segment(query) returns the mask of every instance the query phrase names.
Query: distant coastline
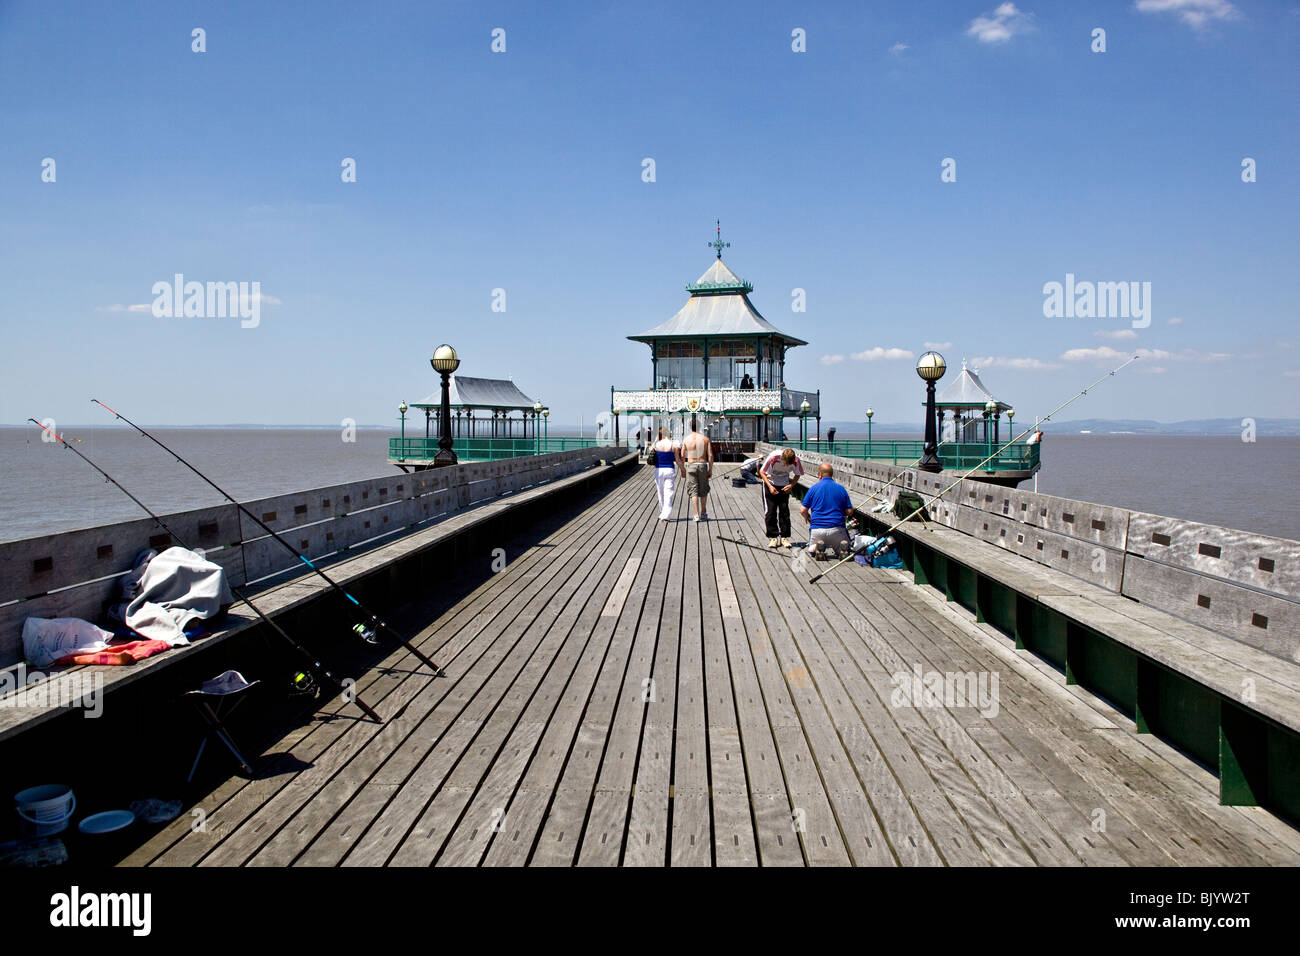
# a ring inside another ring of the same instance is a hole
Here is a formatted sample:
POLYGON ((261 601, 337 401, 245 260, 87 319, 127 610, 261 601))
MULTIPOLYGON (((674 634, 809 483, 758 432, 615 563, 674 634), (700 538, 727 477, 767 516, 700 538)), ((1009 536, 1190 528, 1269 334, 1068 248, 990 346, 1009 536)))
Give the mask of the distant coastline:
MULTIPOLYGON (((1168 423, 1151 420, 1125 420, 1089 419, 1048 422, 1043 430, 1061 434, 1078 434, 1084 432, 1101 435, 1238 436, 1245 427, 1242 418, 1190 420, 1168 423)), ((337 431, 341 426, 337 424, 273 424, 232 423, 228 424, 144 425, 163 429, 337 431)), ((1256 435, 1272 437, 1300 437, 1300 419, 1253 418, 1256 435)), ((922 425, 919 419, 916 423, 874 423, 871 436, 885 439, 916 436, 922 425)), ((865 422, 823 419, 821 426, 823 438, 829 428, 837 428, 837 437, 848 438, 866 434, 865 422)), ((594 426, 589 422, 582 426, 552 422, 549 427, 550 433, 558 436, 592 432, 594 426)), ((68 429, 128 428, 116 422, 103 423, 84 423, 61 426, 68 429)), ((399 425, 356 424, 357 430, 398 432, 399 425)), ((7 423, 0 428, 29 428, 35 426, 7 423)), ((1017 432, 1030 423, 1017 421, 1017 432)))

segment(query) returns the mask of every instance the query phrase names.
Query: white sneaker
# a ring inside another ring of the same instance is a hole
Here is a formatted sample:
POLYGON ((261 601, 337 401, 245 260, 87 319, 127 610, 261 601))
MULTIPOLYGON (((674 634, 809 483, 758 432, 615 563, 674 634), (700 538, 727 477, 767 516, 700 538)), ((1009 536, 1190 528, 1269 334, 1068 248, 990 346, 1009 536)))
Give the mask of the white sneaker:
POLYGON ((785 548, 792 548, 793 546, 789 538, 782 538, 782 546, 785 548))
POLYGON ((780 546, 780 542, 778 538, 770 538, 768 545, 769 548, 777 548, 780 546))
POLYGON ((701 519, 700 515, 694 515, 691 520, 695 523, 699 523, 701 519))

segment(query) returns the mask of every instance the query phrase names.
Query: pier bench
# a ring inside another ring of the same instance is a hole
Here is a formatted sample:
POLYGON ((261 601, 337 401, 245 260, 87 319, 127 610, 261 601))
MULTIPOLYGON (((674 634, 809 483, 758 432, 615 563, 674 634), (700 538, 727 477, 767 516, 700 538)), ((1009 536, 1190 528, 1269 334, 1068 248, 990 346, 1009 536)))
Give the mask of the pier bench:
MULTIPOLYGON (((1300 821, 1300 542, 965 480, 937 499, 958 477, 805 452, 805 468, 829 460, 863 518, 880 531, 897 519, 870 511, 880 499, 892 502, 900 489, 920 494, 933 521, 911 520, 893 531, 914 582, 931 586, 1016 642, 1059 668, 1067 680, 1105 698, 1134 719, 1137 731, 1161 736, 1219 774, 1221 804, 1264 805, 1300 821)), ((817 479, 814 472, 801 479, 804 489, 817 479)))
MULTIPOLYGON (((423 585, 464 557, 465 549, 488 534, 505 539, 511 527, 531 519, 537 507, 553 508, 557 497, 582 493, 632 464, 636 456, 608 447, 461 465, 415 475, 388 477, 284 495, 245 504, 367 605, 379 607, 423 585), (321 518, 312 507, 337 512, 321 518), (354 503, 367 505, 355 511, 346 510, 354 503), (304 523, 290 524, 295 514, 304 523)), ((128 666, 74 666, 32 673, 22 665, 21 625, 27 616, 100 618, 102 607, 141 549, 171 547, 171 540, 150 518, 0 544, 0 574, 7 592, 0 592, 0 670, 26 683, 18 692, 39 703, 14 706, 14 693, 0 698, 0 742, 81 705, 86 694, 76 690, 86 675, 102 677, 102 693, 116 692, 161 670, 221 646, 261 624, 244 601, 236 601, 219 629, 208 636, 128 666), (42 593, 18 594, 43 583, 51 586, 42 593), (77 699, 58 699, 71 686, 77 699)), ((247 591, 261 611, 300 641, 319 621, 318 600, 333 589, 315 573, 301 573, 302 562, 249 521, 255 534, 206 550, 207 557, 223 565, 232 584, 247 591)), ((229 505, 164 516, 165 521, 191 544, 204 538, 201 530, 216 523, 221 530, 241 527, 236 507, 229 505)))

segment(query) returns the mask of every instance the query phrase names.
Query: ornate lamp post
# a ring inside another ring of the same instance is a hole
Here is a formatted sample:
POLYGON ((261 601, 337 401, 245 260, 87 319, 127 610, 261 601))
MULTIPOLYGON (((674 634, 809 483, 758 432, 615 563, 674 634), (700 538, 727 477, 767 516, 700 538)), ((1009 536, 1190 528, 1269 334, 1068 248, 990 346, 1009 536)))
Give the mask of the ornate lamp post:
POLYGON ((534 403, 534 426, 535 448, 535 454, 540 454, 540 436, 538 427, 543 406, 539 399, 534 403))
POLYGON ((548 425, 550 412, 548 406, 542 409, 543 422, 545 431, 544 434, 544 441, 548 441, 549 435, 549 430, 548 425))
POLYGON ((765 406, 761 409, 763 417, 763 440, 765 443, 768 439, 768 417, 771 410, 769 406, 765 406))
POLYGON ((942 377, 946 370, 946 363, 940 353, 928 351, 919 358, 916 368, 918 375, 926 382, 927 390, 925 435, 923 455, 918 464, 919 469, 938 473, 944 469, 937 453, 937 445, 935 407, 935 383, 942 377))
POLYGON ((870 453, 872 420, 874 416, 874 411, 871 407, 867 407, 866 414, 868 429, 868 445, 867 452, 869 457, 870 453))
POLYGON ((447 344, 443 344, 436 349, 430 363, 433 369, 441 375, 441 400, 439 450, 434 460, 435 467, 458 464, 458 459, 452 448, 451 419, 449 396, 450 376, 459 368, 460 360, 454 348, 447 344))
POLYGON ((808 401, 805 399, 800 406, 801 438, 801 450, 806 450, 806 436, 807 428, 806 419, 811 407, 808 401))
POLYGON ((615 420, 615 445, 617 446, 620 442, 619 419, 622 412, 621 406, 613 408, 613 413, 615 420))
MULTIPOLYGON (((998 408, 997 403, 991 399, 986 402, 984 415, 985 419, 986 449, 986 458, 992 456, 992 447, 993 441, 992 428, 995 420, 998 414, 998 408)), ((988 471, 993 471, 993 462, 988 462, 988 471)))
POLYGON ((1008 409, 1007 413, 1008 421, 1008 436, 1010 440, 1015 438, 1014 425, 1014 409, 1008 409))
POLYGON ((399 459, 405 461, 405 440, 404 433, 405 415, 409 407, 403 399, 399 406, 399 412, 401 416, 401 452, 399 459))

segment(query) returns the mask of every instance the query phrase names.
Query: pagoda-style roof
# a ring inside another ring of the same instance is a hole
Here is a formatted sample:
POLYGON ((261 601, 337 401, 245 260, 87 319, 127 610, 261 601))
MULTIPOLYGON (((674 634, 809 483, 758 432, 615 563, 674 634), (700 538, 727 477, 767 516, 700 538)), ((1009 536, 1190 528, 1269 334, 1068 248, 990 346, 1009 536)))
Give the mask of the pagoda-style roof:
POLYGON ((662 324, 642 334, 627 337, 633 341, 652 342, 659 339, 701 337, 771 336, 780 339, 788 347, 803 345, 807 342, 783 332, 768 322, 753 306, 747 297, 753 286, 738 277, 718 258, 696 282, 686 286, 691 297, 678 313, 662 324))
POLYGON ((969 369, 963 359, 962 369, 958 377, 942 390, 935 398, 936 407, 976 407, 982 410, 991 399, 1002 409, 1011 407, 994 396, 981 381, 977 372, 969 369))
MULTIPOLYGON (((450 379, 450 407, 481 409, 507 410, 534 409, 535 402, 519 390, 513 381, 495 379, 457 376, 453 374, 450 379)), ((412 407, 423 408, 441 408, 441 390, 440 389, 418 402, 412 403, 412 407)))

